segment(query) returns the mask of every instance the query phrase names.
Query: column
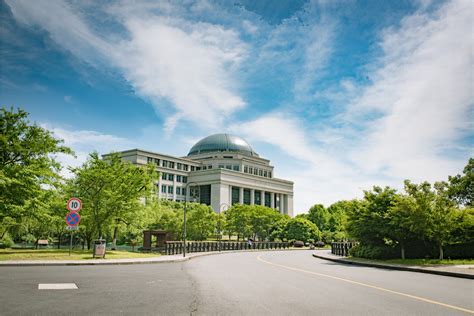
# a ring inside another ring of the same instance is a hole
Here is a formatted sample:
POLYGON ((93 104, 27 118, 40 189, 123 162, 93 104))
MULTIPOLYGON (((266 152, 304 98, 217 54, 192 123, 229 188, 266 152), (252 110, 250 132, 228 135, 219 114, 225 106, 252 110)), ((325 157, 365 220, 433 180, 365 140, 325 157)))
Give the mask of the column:
POLYGON ((161 174, 159 175, 158 184, 158 198, 161 198, 162 196, 161 189, 162 191, 162 183, 161 174))
POLYGON ((265 206, 265 191, 262 190, 261 193, 261 205, 264 206, 265 206))
POLYGON ((274 193, 270 193, 270 206, 271 208, 275 208, 275 200, 274 202, 275 198, 274 200, 275 195, 274 193))
POLYGON ((281 214, 284 214, 284 205, 283 201, 284 197, 283 199, 283 194, 279 194, 279 210, 281 214))
POLYGON ((176 201, 176 182, 177 184, 176 179, 177 175, 175 174, 173 177, 173 201, 176 201))
POLYGON ((243 201, 244 191, 243 187, 239 187, 239 204, 244 204, 243 201))
POLYGON ((250 190, 250 196, 251 194, 250 199, 250 204, 253 205, 255 204, 255 199, 254 201, 255 195, 255 190, 253 189, 250 190))

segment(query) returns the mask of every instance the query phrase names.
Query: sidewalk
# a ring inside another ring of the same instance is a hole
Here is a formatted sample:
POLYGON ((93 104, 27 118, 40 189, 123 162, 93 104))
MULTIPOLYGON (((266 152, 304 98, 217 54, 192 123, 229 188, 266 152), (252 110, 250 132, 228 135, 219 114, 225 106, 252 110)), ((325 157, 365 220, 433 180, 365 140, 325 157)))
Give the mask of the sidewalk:
POLYGON ((345 257, 333 255, 330 250, 318 250, 312 255, 314 257, 340 263, 388 269, 395 270, 408 271, 440 275, 464 278, 470 279, 474 279, 474 265, 443 265, 413 266, 394 264, 383 263, 367 260, 367 262, 352 259, 345 257))

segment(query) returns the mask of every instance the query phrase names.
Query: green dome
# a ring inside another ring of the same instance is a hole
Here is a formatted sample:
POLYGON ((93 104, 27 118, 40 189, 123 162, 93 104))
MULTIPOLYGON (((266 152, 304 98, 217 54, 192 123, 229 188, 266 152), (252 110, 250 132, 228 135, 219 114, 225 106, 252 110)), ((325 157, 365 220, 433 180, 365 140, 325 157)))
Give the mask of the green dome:
POLYGON ((213 152, 235 152, 243 154, 249 156, 258 156, 258 155, 245 140, 237 136, 226 134, 215 134, 206 137, 202 139, 193 146, 189 151, 188 156, 204 153, 213 152))

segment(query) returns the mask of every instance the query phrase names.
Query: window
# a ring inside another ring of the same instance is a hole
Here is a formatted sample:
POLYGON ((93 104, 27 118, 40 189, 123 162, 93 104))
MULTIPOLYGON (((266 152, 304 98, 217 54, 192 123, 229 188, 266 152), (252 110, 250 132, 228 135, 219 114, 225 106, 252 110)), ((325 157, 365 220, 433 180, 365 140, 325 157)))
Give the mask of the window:
POLYGON ((248 170, 251 175, 253 172, 253 168, 251 167, 250 166, 248 170))
POLYGON ((261 191, 254 191, 254 204, 259 205, 261 205, 261 191))
POLYGON ((268 172, 268 177, 271 178, 272 176, 272 172, 268 172))
POLYGON ((234 157, 232 156, 223 156, 223 158, 227 159, 231 159, 234 157))
POLYGON ((160 159, 155 158, 154 161, 154 162, 158 167, 160 164, 160 159))
POLYGON ((162 193, 166 193, 166 185, 162 185, 161 191, 162 193))
POLYGON ((196 171, 202 170, 201 169, 201 167, 196 167, 196 171))
POLYGON ((181 175, 177 175, 176 177, 176 181, 178 182, 182 182, 182 176, 181 175))
POLYGON ((188 167, 190 167, 186 164, 184 164, 183 167, 184 170, 187 171, 188 171, 188 167))
POLYGON ((240 188, 238 187, 232 187, 232 205, 238 203, 239 203, 239 196, 240 192, 239 194, 240 188))
POLYGON ((226 169, 232 170, 232 165, 226 165, 226 169))
POLYGON ((258 169, 256 168, 254 168, 254 175, 258 175, 258 169))
POLYGON ((166 180, 167 178, 167 173, 162 173, 162 180, 166 180))
POLYGON ((195 171, 195 166, 191 166, 191 171, 195 171))
POLYGON ((174 175, 172 174, 168 174, 168 180, 170 181, 174 181, 174 175))
POLYGON ((248 166, 244 166, 244 173, 248 173, 248 166))
POLYGON ((206 170, 207 168, 207 166, 203 166, 202 169, 202 170, 206 170))
POLYGON ((186 195, 186 188, 182 188, 181 191, 182 195, 186 195))
POLYGON ((147 157, 147 163, 153 163, 153 158, 149 157, 147 157))
POLYGON ((240 171, 240 166, 238 165, 234 165, 233 168, 234 171, 240 171))
POLYGON ((251 191, 248 189, 244 189, 243 196, 243 204, 250 205, 251 199, 251 191))
POLYGON ((162 162, 162 166, 166 168, 168 167, 168 161, 167 160, 163 160, 162 162))
POLYGON ((187 183, 187 176, 183 176, 182 179, 182 181, 183 183, 187 183))
POLYGON ((169 162, 169 168, 174 169, 175 163, 170 161, 169 162))
POLYGON ((168 193, 171 194, 173 193, 173 186, 168 186, 168 193))
POLYGON ((267 171, 264 171, 263 173, 264 177, 267 177, 267 171))
POLYGON ((210 165, 209 164, 208 169, 212 169, 212 165, 210 165))
POLYGON ((181 195, 181 187, 177 187, 176 189, 176 193, 177 195, 181 195))
POLYGON ((224 169, 225 168, 223 164, 219 164, 219 168, 222 169, 224 169))
POLYGON ((182 164, 181 163, 177 163, 177 168, 178 170, 182 170, 182 164))
POLYGON ((263 170, 259 169, 259 176, 263 176, 263 170))

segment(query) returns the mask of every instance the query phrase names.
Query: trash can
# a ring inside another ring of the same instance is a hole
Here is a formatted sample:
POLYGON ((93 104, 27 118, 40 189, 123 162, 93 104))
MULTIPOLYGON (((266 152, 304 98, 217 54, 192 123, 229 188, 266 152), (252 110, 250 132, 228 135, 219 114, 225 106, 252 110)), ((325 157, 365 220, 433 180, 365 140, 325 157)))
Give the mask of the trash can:
POLYGON ((94 258, 105 258, 106 248, 106 240, 104 239, 97 239, 99 240, 94 240, 93 257, 94 258))

